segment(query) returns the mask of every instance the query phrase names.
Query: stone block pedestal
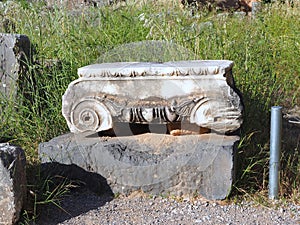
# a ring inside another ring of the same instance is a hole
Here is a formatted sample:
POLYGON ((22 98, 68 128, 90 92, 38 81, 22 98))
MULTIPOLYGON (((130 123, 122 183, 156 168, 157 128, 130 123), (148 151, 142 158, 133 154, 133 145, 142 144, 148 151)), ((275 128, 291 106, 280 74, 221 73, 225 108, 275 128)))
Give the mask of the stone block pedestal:
POLYGON ((178 196, 191 196, 195 194, 199 194, 210 200, 224 199, 230 192, 234 176, 234 163, 235 147, 240 137, 219 135, 213 133, 198 135, 174 136, 165 134, 149 133, 131 136, 107 137, 100 137, 96 134, 87 133, 75 134, 70 133, 55 138, 45 143, 41 143, 39 147, 39 152, 42 163, 49 163, 53 162, 68 165, 74 164, 82 168, 88 172, 93 172, 102 176, 106 179, 109 186, 114 193, 128 194, 133 191, 140 190, 150 194, 167 194, 178 196))

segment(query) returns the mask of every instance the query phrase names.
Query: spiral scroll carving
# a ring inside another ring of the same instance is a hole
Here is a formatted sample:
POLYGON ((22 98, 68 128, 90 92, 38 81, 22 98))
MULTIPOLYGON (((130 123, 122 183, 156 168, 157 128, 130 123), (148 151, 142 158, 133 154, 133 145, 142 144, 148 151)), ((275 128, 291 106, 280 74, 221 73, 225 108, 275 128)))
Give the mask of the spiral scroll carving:
POLYGON ((79 132, 92 131, 97 132, 103 130, 107 130, 111 128, 112 128, 112 119, 109 110, 100 102, 95 99, 90 99, 86 98, 88 99, 83 99, 73 106, 72 111, 71 109, 70 119, 72 124, 75 128, 76 130, 74 131, 79 132))
POLYGON ((241 112, 239 108, 234 106, 228 102, 223 101, 219 101, 215 99, 203 99, 197 103, 193 109, 190 116, 190 122, 198 125, 199 126, 209 128, 221 133, 231 132, 237 129, 241 123, 241 112))

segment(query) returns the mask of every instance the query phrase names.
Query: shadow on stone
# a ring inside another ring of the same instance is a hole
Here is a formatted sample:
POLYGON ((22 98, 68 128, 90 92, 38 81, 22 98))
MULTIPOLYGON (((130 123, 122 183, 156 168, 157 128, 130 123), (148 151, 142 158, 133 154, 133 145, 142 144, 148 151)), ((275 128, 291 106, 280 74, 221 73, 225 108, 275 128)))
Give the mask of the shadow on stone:
POLYGON ((70 192, 63 196, 59 201, 60 208, 53 204, 39 205, 38 211, 39 213, 37 224, 57 224, 76 216, 80 215, 94 209, 97 209, 113 199, 113 193, 105 178, 98 174, 92 172, 88 172, 81 168, 73 164, 71 165, 65 165, 55 162, 47 163, 41 164, 41 178, 46 179, 53 178, 53 186, 59 185, 62 179, 67 179, 75 182, 75 188, 71 188, 70 192))
MULTIPOLYGON (((105 136, 114 137, 120 137, 131 136, 149 133, 160 134, 171 134, 172 131, 177 130, 184 132, 184 131, 188 131, 194 134, 200 134, 209 133, 213 132, 209 129, 200 127, 194 124, 187 124, 179 122, 177 122, 166 124, 149 124, 127 123, 117 122, 115 123, 114 124, 114 128, 105 131, 101 131, 97 133, 93 133, 86 136, 86 138, 105 137, 105 136)), ((237 133, 236 131, 236 133, 232 133, 233 135, 237 133)), ((180 135, 176 135, 174 136, 178 136, 180 135)))
POLYGON ((99 195, 105 194, 109 195, 113 195, 112 191, 107 183, 106 179, 97 173, 89 172, 73 164, 71 165, 66 165, 54 162, 50 163, 45 163, 41 165, 41 171, 42 177, 51 177, 59 175, 68 179, 71 180, 83 182, 87 188, 91 190, 93 192, 99 195))
POLYGON ((99 135, 95 134, 90 137, 97 137, 94 135, 100 136, 98 137, 106 136, 115 137, 130 136, 148 133, 168 134, 169 134, 168 128, 167 128, 166 124, 146 124, 128 123, 116 122, 113 129, 98 132, 98 134, 99 135))

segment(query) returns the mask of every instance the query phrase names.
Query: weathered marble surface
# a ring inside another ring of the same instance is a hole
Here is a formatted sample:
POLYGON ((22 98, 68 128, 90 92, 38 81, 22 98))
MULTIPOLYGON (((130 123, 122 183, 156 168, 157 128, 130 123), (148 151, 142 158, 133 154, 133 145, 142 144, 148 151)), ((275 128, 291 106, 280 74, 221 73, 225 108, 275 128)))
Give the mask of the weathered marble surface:
POLYGON ((199 126, 211 129, 221 133, 231 132, 239 128, 242 122, 242 105, 241 100, 235 89, 232 73, 233 62, 225 60, 215 60, 207 61, 196 60, 192 61, 183 61, 159 63, 135 62, 107 63, 91 65, 78 69, 79 78, 70 84, 63 97, 62 112, 72 133, 78 133, 88 131, 101 131, 113 128, 114 122, 140 123, 175 123, 182 122, 193 123, 199 126))
POLYGON ((30 53, 31 49, 30 42, 27 36, 23 35, 15 34, 0 34, 0 98, 4 96, 6 98, 10 97, 14 97, 16 94, 17 81, 20 75, 24 70, 26 66, 25 64, 30 61, 30 53))
POLYGON ((127 194, 136 190, 141 190, 147 193, 158 194, 169 194, 177 196, 199 194, 208 199, 223 199, 229 194, 234 177, 234 162, 235 148, 236 144, 239 139, 237 136, 226 136, 214 134, 194 135, 175 137, 170 135, 147 133, 148 134, 118 137, 99 137, 94 134, 74 134, 70 133, 55 138, 45 143, 41 143, 39 147, 39 153, 42 163, 50 163, 48 162, 60 163, 64 165, 76 165, 84 170, 98 174, 105 178, 109 186, 114 193, 122 193, 127 194))
POLYGON ((10 225, 14 224, 18 221, 24 202, 26 198, 26 173, 25 168, 26 160, 24 151, 20 148, 16 146, 13 146, 7 143, 0 143, 0 210, 0 224, 10 225))

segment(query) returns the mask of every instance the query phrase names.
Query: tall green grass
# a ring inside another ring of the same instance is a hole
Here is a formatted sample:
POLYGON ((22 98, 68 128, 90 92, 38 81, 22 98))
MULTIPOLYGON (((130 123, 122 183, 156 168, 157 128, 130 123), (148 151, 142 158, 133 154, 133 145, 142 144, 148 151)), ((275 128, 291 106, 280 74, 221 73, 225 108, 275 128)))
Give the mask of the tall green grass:
MULTIPOLYGON (((236 84, 243 94, 245 108, 244 123, 241 133, 241 142, 238 154, 238 171, 236 190, 254 193, 266 190, 268 172, 269 124, 270 106, 277 104, 288 108, 300 104, 300 29, 300 8, 274 5, 267 5, 255 20, 248 16, 241 18, 232 14, 217 17, 216 12, 199 11, 196 16, 192 16, 188 9, 181 8, 179 4, 149 3, 138 3, 133 2, 99 9, 93 8, 85 8, 75 11, 57 8, 49 10, 42 4, 24 4, 14 3, 0 13, 0 21, 9 20, 13 25, 14 32, 24 34, 30 38, 35 50, 34 64, 29 65, 29 72, 20 79, 20 88, 17 99, 0 103, 1 112, 0 139, 20 145, 26 150, 28 160, 32 163, 38 161, 37 151, 38 144, 69 131, 61 113, 61 98, 69 83, 77 77, 77 68, 93 63, 106 52, 121 44, 145 40, 164 40, 177 43, 194 52, 199 59, 227 59, 235 61, 234 72, 236 84)), ((285 143, 283 146, 281 196, 288 197, 300 188, 299 143, 285 143)), ((5 32, 6 27, 1 27, 0 32, 5 32)))

